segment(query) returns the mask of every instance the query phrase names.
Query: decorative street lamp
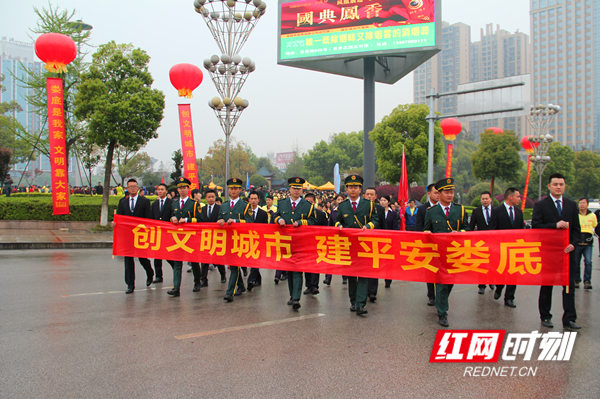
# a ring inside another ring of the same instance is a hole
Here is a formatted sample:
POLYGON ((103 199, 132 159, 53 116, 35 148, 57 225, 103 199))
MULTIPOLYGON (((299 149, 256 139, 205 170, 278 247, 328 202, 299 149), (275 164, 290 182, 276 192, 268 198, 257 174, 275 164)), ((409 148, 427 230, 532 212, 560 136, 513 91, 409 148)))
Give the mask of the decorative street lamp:
POLYGON ((560 105, 549 104, 545 105, 531 106, 528 118, 529 123, 535 135, 529 136, 529 140, 532 144, 533 148, 533 154, 530 159, 534 164, 539 177, 539 199, 541 199, 542 193, 542 176, 545 169, 550 160, 550 156, 547 155, 550 146, 554 139, 550 132, 550 127, 556 116, 561 109, 560 105))
POLYGON ((243 110, 248 107, 249 101, 238 96, 238 95, 249 74, 255 70, 255 63, 248 57, 242 58, 239 54, 247 39, 266 9, 266 3, 261 0, 194 0, 194 7, 196 12, 202 15, 222 54, 221 56, 214 55, 207 59, 203 63, 217 89, 220 97, 215 97, 209 101, 209 105, 214 111, 224 132, 226 139, 225 181, 229 180, 229 145, 232 132, 243 110))

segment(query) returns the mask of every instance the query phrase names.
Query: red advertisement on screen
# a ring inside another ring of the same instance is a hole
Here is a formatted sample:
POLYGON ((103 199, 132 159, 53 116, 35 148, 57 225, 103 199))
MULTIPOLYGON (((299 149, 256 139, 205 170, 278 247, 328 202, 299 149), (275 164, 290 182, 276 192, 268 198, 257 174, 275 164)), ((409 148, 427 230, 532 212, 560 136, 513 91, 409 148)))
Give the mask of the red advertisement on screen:
POLYGON ((333 30, 342 30, 359 29, 434 22, 434 0, 301 0, 281 4, 281 36, 311 33, 321 33, 333 30))

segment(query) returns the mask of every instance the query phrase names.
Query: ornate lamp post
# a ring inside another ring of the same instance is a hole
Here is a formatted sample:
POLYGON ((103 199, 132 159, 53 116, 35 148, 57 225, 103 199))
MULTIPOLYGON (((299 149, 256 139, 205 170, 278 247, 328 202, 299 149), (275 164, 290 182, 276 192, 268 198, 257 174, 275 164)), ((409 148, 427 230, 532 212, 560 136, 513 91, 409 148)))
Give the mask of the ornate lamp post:
POLYGON ((551 124, 560 110, 560 106, 552 104, 532 106, 527 119, 535 134, 528 137, 533 147, 533 153, 531 157, 531 161, 534 165, 539 177, 539 199, 542 195, 542 176, 545 169, 550 160, 550 156, 547 155, 550 146, 554 139, 549 132, 551 124))
POLYGON ((255 63, 249 58, 238 55, 261 16, 265 14, 266 4, 263 0, 194 0, 194 9, 203 17, 221 52, 222 56, 213 55, 203 63, 217 89, 220 97, 215 97, 209 101, 209 106, 213 109, 226 136, 226 151, 225 180, 229 180, 229 144, 231 134, 243 110, 248 107, 248 100, 240 98, 238 95, 249 74, 255 70, 255 63))

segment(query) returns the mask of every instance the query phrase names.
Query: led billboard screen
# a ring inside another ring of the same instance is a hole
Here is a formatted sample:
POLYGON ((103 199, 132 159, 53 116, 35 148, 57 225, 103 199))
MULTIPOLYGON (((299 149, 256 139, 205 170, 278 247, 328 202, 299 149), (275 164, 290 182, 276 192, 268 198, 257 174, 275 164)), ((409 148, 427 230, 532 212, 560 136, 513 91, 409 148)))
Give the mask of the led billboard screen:
POLYGON ((332 57, 362 55, 366 53, 393 53, 399 50, 436 46, 434 0, 299 0, 280 3, 279 61, 286 61, 332 57))

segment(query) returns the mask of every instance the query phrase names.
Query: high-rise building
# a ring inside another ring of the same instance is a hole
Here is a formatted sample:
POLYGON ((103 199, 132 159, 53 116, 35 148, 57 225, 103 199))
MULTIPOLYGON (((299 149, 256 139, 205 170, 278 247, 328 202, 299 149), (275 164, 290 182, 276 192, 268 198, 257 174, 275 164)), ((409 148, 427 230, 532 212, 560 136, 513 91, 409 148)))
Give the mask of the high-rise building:
POLYGON ((600 84, 600 51, 593 51, 600 49, 600 2, 593 0, 570 1, 562 0, 530 0, 530 15, 533 56, 533 103, 556 104, 562 108, 551 128, 551 132, 557 141, 576 150, 585 149, 600 152, 600 84))
MULTIPOLYGON (((414 102, 427 104, 425 97, 432 88, 437 92, 446 92, 456 90, 459 84, 469 82, 470 38, 471 33, 470 26, 463 23, 450 24, 442 21, 442 51, 420 66, 414 72, 414 102)), ((449 114, 456 113, 456 97, 441 98, 436 109, 443 114, 449 114)))

